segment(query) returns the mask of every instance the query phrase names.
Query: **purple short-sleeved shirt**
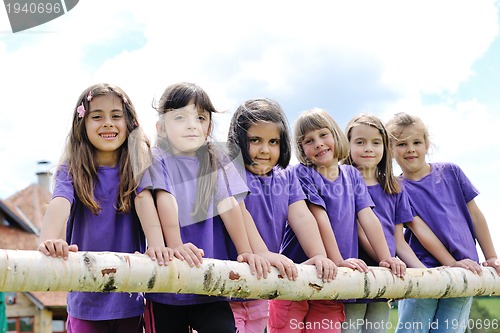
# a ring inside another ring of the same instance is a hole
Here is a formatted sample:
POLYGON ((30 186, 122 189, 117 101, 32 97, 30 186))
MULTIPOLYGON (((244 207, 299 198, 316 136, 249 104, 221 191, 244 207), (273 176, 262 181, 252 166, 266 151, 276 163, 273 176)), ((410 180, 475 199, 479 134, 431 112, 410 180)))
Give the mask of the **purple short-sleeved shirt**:
MULTIPOLYGON (((117 212, 115 208, 117 200, 119 181, 119 167, 99 167, 97 171, 97 179, 95 184, 94 195, 102 210, 98 215, 93 214, 75 195, 72 177, 68 173, 66 165, 62 165, 58 170, 55 177, 55 186, 52 198, 63 197, 71 203, 71 210, 67 225, 66 241, 70 244, 77 244, 80 251, 108 251, 130 253, 145 251, 145 238, 138 218, 133 207, 130 213, 124 214, 117 212)), ((144 310, 144 300, 141 293, 123 293, 111 292, 107 293, 69 292, 67 300, 67 309, 69 314, 76 318, 86 320, 106 320, 126 318, 141 315, 144 310)))
MULTIPOLYGON (((208 206, 208 212, 201 215, 193 216, 197 187, 198 169, 199 165, 198 158, 193 156, 173 155, 155 147, 153 151, 154 161, 150 169, 151 185, 154 190, 164 190, 173 194, 177 200, 179 211, 179 218, 181 238, 184 243, 189 242, 204 250, 205 257, 225 260, 229 259, 226 241, 229 236, 219 215, 216 207, 223 199, 233 196, 238 199, 243 199, 249 192, 244 180, 232 162, 226 158, 220 158, 221 166, 216 173, 216 184, 211 202, 208 206)), ((164 293, 148 293, 145 298, 160 303, 174 305, 187 305, 213 302, 227 299, 226 298, 201 295, 164 293)))
MULTIPOLYGON (((278 167, 274 167, 269 176, 260 176, 246 170, 246 178, 247 184, 250 190, 250 194, 244 200, 246 208, 252 216, 258 230, 269 250, 278 254, 285 230, 285 226, 288 219, 288 206, 300 200, 304 200, 305 196, 295 174, 288 169, 284 170, 278 167)), ((236 253, 234 246, 230 246, 231 260, 236 259, 236 253)))
MULTIPOLYGON (((467 205, 472 200, 480 193, 457 165, 450 163, 430 163, 431 171, 428 175, 417 181, 413 181, 403 178, 404 185, 409 197, 410 203, 416 214, 424 220, 456 260, 468 259, 479 261, 476 246, 474 227, 467 205)), ((436 267, 441 265, 421 244, 408 229, 406 235, 409 244, 421 261, 428 267, 436 267)))
POLYGON ((403 190, 396 194, 387 194, 379 183, 375 185, 368 186, 369 193, 375 205, 373 211, 380 221, 388 246, 391 256, 396 256, 396 247, 394 234, 395 224, 410 222, 413 220, 413 215, 410 207, 407 193, 403 190))
MULTIPOLYGON (((368 186, 368 190, 371 197, 375 204, 373 210, 381 224, 390 254, 394 257, 396 253, 396 248, 394 232, 395 226, 397 224, 413 221, 413 216, 407 194, 404 190, 396 194, 388 194, 385 192, 380 184, 376 184, 368 186)), ((360 246, 358 247, 359 253, 358 257, 363 260, 369 266, 378 266, 379 262, 370 257, 364 249, 360 246)), ((360 303, 385 302, 388 299, 357 299, 356 302, 360 303)))
MULTIPOLYGON (((297 176, 308 201, 325 209, 327 213, 338 244, 341 255, 345 258, 357 258, 358 251, 357 213, 363 209, 374 205, 372 200, 368 192, 367 187, 359 171, 351 165, 339 165, 339 177, 333 181, 328 180, 314 169, 298 163, 293 169, 297 176)), ((298 243, 297 237, 294 235, 292 230, 287 226, 281 252, 288 257, 298 263, 305 261, 307 257, 298 243)))

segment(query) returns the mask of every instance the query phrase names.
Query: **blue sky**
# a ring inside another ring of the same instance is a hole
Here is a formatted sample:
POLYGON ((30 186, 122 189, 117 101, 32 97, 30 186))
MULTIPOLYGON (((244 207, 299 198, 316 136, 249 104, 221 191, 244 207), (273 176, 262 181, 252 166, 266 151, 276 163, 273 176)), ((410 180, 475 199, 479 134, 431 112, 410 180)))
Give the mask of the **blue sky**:
MULTIPOLYGON (((450 161, 459 164, 481 192, 476 201, 487 217, 493 235, 500 235, 500 227, 496 219, 497 191, 499 187, 500 157, 496 134, 500 126, 500 47, 499 24, 500 2, 492 0, 390 1, 239 1, 174 1, 84 0, 66 14, 41 26, 12 34, 4 8, 0 8, 0 108, 1 112, 0 133, 0 198, 4 199, 36 181, 37 160, 50 160, 54 167, 59 160, 77 98, 83 89, 95 82, 106 81, 119 85, 130 95, 149 136, 153 139, 156 115, 150 104, 169 84, 179 81, 195 81, 207 91, 218 109, 228 111, 216 119, 216 136, 223 141, 232 111, 245 99, 270 96, 281 104, 292 123, 299 112, 314 107, 322 107, 331 113, 343 129, 350 117, 362 112, 371 112, 387 121, 396 112, 404 111, 418 115, 428 124, 434 146, 428 161, 450 161)), ((500 252, 500 237, 496 237, 496 248, 500 252)))

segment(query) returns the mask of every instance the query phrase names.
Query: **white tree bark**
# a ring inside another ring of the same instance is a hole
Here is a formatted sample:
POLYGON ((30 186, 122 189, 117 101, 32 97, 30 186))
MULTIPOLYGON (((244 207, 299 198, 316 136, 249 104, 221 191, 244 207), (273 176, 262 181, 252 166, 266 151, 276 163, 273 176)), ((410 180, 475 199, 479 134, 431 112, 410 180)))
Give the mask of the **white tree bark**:
POLYGON ((299 277, 295 282, 279 276, 275 268, 268 278, 259 280, 250 274, 248 264, 204 258, 202 267, 190 268, 186 263, 176 259, 167 266, 160 266, 146 255, 105 252, 84 252, 70 253, 68 260, 48 257, 37 251, 0 250, 0 291, 84 291, 107 292, 164 292, 212 295, 243 298, 282 299, 294 300, 313 299, 392 298, 443 298, 463 296, 500 295, 500 278, 492 268, 483 268, 483 275, 477 275, 460 268, 408 269, 404 278, 397 278, 387 269, 373 266, 368 274, 340 267, 336 279, 328 283, 317 279, 314 266, 298 265, 299 277))

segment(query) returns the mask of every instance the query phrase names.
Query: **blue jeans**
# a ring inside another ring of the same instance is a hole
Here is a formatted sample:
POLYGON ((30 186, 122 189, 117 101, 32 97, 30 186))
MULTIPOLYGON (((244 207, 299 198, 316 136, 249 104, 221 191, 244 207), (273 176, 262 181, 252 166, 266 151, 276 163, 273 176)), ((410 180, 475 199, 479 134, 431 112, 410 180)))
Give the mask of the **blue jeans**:
POLYGON ((398 322, 395 333, 463 333, 467 327, 472 301, 472 297, 462 297, 460 298, 426 299, 406 299, 399 301, 398 308, 398 322))

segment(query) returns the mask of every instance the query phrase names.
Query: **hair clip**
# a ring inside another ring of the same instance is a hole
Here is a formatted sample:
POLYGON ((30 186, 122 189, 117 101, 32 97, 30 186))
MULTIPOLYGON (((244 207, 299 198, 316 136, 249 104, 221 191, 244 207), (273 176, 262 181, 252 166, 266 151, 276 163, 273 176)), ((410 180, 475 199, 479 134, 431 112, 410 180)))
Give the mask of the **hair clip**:
POLYGON ((91 101, 93 97, 92 95, 92 91, 90 89, 89 91, 86 98, 87 98, 88 103, 89 102, 91 101))
POLYGON ((126 97, 124 96, 122 96, 122 100, 124 104, 128 104, 128 101, 126 97))
POLYGON ((78 114, 78 118, 83 118, 85 114, 86 111, 82 101, 82 104, 81 105, 77 107, 76 111, 78 114))

